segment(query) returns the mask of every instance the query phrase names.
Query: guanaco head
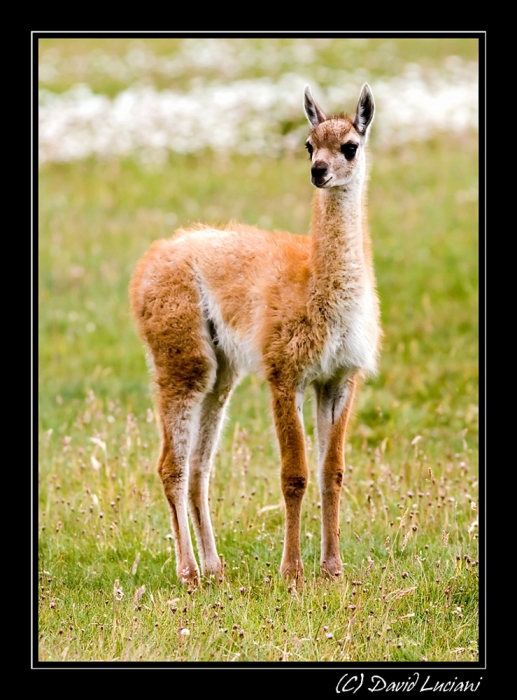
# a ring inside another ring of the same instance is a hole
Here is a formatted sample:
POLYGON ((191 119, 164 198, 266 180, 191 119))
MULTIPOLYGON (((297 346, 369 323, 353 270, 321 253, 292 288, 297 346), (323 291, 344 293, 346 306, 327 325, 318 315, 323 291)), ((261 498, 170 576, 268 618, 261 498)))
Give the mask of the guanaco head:
POLYGON ((319 188, 328 188, 335 187, 348 188, 357 182, 362 182, 365 171, 365 162, 364 147, 367 141, 375 110, 374 98, 369 85, 365 83, 360 92, 355 115, 353 119, 343 114, 331 117, 326 116, 313 98, 309 85, 306 85, 304 92, 304 110, 311 127, 311 132, 306 142, 306 147, 312 162, 311 173, 311 183, 319 188))

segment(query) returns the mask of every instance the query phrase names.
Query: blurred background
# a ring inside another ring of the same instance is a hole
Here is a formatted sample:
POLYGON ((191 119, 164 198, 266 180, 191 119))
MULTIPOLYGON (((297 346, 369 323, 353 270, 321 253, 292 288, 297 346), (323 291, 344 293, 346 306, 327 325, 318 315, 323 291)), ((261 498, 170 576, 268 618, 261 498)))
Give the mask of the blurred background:
POLYGON ((197 153, 206 148, 228 153, 277 155, 298 149, 305 129, 300 96, 307 81, 330 113, 337 112, 350 105, 363 82, 372 81, 378 108, 375 136, 377 146, 389 147, 416 139, 425 140, 442 131, 457 134, 477 127, 478 91, 477 40, 471 39, 197 39, 41 39, 39 48, 40 112, 39 148, 41 162, 73 160, 90 156, 138 155, 148 160, 162 160, 168 152, 197 153))

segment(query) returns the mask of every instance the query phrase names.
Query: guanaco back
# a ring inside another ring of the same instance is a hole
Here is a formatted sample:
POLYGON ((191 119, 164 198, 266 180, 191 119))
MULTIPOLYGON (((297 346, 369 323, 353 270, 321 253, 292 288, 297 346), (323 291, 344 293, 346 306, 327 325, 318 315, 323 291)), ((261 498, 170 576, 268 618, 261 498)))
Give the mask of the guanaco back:
POLYGON ((223 228, 201 225, 178 230, 173 237, 156 241, 137 264, 130 286, 130 298, 137 329, 147 347, 155 385, 155 399, 162 441, 157 467, 170 508, 175 541, 177 573, 182 582, 198 585, 200 576, 188 525, 188 509, 194 529, 203 575, 219 577, 223 574, 211 524, 208 495, 210 472, 230 394, 242 376, 254 371, 268 381, 281 459, 281 486, 285 504, 285 533, 281 572, 286 579, 304 579, 300 545, 300 512, 308 475, 302 419, 302 403, 306 387, 313 387, 316 399, 317 450, 322 522, 321 569, 326 576, 341 576, 339 509, 344 473, 344 439, 354 397, 360 380, 376 371, 380 341, 379 306, 372 263, 366 206, 366 145, 375 110, 372 91, 366 83, 361 90, 353 118, 343 114, 327 117, 315 101, 308 85, 304 92, 304 109, 311 128, 305 145, 311 160, 310 178, 315 190, 309 236, 263 230, 232 221, 223 228))

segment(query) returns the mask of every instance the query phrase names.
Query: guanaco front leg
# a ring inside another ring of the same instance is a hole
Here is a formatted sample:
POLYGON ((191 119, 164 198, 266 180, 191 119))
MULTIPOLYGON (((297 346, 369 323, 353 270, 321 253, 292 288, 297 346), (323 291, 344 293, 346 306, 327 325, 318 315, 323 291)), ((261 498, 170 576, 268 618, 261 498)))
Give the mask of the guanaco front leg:
POLYGON ((301 506, 308 479, 308 470, 305 451, 305 443, 300 413, 302 397, 300 393, 293 390, 272 386, 273 410, 281 457, 281 484, 286 510, 284 546, 281 567, 281 573, 287 580, 303 581, 303 567, 300 544, 301 506))
POLYGON ((356 386, 355 380, 347 378, 346 380, 337 380, 315 385, 317 404, 317 424, 319 483, 321 492, 322 524, 321 567, 323 575, 335 577, 343 574, 339 545, 340 529, 339 524, 340 502, 344 473, 344 447, 346 430, 356 386))

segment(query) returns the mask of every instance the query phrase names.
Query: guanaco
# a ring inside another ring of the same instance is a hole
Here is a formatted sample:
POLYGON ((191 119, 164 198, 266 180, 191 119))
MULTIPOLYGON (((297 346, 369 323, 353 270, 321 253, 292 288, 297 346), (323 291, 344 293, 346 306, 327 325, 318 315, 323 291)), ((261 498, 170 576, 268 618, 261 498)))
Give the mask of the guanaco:
POLYGON ((343 569, 339 548, 339 511, 344 472, 344 441, 354 396, 361 380, 376 371, 381 330, 366 211, 366 146, 376 106, 368 83, 362 86, 353 119, 343 113, 328 118, 317 104, 308 85, 304 89, 304 110, 311 128, 305 144, 311 161, 310 180, 316 188, 309 236, 260 229, 233 221, 221 229, 201 224, 178 230, 174 236, 156 241, 138 263, 130 284, 130 300, 139 333, 147 347, 155 384, 155 400, 162 441, 157 468, 170 509, 175 542, 177 574, 182 582, 199 585, 200 577, 189 529, 188 510, 193 524, 203 575, 221 577, 223 571, 212 528, 208 495, 210 472, 229 398, 238 380, 247 372, 258 372, 269 384, 281 463, 281 487, 285 504, 285 534, 280 573, 288 580, 303 580, 300 538, 302 500, 309 480, 302 417, 303 394, 310 385, 315 389, 317 452, 322 521, 321 570, 325 576, 341 577, 343 569))

